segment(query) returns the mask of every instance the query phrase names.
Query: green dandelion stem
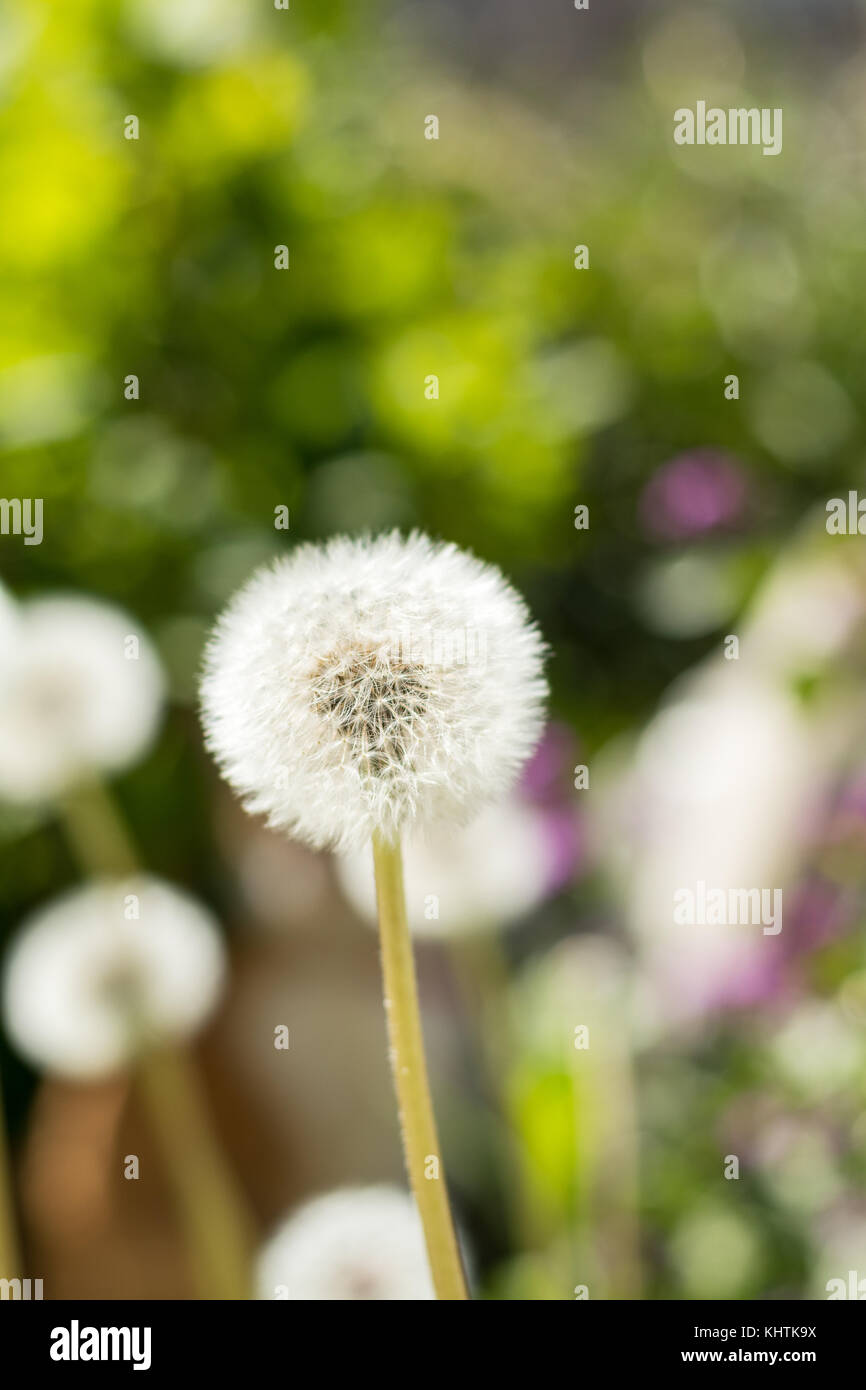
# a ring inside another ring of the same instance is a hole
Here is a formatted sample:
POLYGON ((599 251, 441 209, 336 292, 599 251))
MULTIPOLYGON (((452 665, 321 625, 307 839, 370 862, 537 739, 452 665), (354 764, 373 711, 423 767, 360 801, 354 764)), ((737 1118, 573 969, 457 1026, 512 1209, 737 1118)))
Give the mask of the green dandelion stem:
POLYGON ((435 1291, 439 1300, 465 1300, 468 1296, 449 1203, 427 1073, 413 955, 406 914, 400 847, 374 837, 373 848, 379 918, 384 991, 392 1070, 397 1097, 407 1171, 423 1227, 435 1291))

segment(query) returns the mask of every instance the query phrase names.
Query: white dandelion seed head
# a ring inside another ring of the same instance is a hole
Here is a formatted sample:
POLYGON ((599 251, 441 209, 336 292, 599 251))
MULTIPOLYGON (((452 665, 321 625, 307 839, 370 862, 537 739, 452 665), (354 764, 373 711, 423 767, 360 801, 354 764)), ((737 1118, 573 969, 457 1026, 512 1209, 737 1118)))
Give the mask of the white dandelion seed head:
POLYGON ((159 662, 137 623, 121 610, 98 601, 72 596, 61 595, 22 603, 14 616, 4 612, 0 637, 0 797, 19 802, 39 801, 59 795, 78 779, 94 771, 115 772, 143 755, 156 730, 162 706, 163 678, 159 662), (137 651, 133 646, 127 639, 137 638, 137 651))
POLYGON ((16 1048, 40 1069, 79 1080, 106 1075, 128 1063, 140 1047, 189 1036, 202 1024, 220 995, 226 971, 222 940, 212 915, 201 903, 156 877, 143 875, 123 880, 97 882, 68 892, 35 913, 22 925, 9 950, 3 978, 2 1004, 5 1027, 16 1048))
POLYGON ((414 1301, 435 1299, 421 1223, 414 1202, 407 1192, 388 1185, 342 1189, 309 1201, 278 1228, 259 1254, 256 1277, 259 1298, 316 1301, 414 1301))
POLYGON ((393 531, 373 539, 335 538, 323 546, 306 545, 255 574, 223 613, 207 652, 201 702, 207 742, 228 781, 244 798, 247 809, 317 848, 355 849, 376 833, 390 841, 416 824, 444 818, 464 824, 486 803, 504 795, 541 735, 547 686, 543 676, 544 645, 523 601, 498 570, 450 544, 435 543, 417 532, 406 538, 393 531))
MULTIPOLYGON (((457 828, 441 823, 407 840, 404 850, 407 915, 410 927, 417 936, 440 938, 499 928, 529 912, 546 898, 549 876, 549 847, 542 814, 513 794, 498 803, 485 807, 469 826, 457 828), (434 916, 430 897, 436 898, 434 916)), ((336 859, 337 876, 344 894, 358 915, 375 925, 378 921, 372 856, 368 846, 336 859)))

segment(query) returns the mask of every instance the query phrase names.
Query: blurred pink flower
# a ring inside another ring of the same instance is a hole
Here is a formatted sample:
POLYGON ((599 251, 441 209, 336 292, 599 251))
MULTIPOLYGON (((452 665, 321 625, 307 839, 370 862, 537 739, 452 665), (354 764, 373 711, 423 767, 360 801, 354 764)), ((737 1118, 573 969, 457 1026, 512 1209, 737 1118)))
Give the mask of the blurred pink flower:
POLYGON ((535 752, 525 767, 518 788, 519 797, 533 806, 540 815, 547 852, 547 892, 552 895, 560 890, 584 868, 587 849, 584 822, 578 806, 580 794, 574 790, 574 769, 579 760, 579 746, 572 732, 565 725, 550 723, 535 752))
POLYGON ((701 449, 678 455, 658 469, 645 488, 640 501, 640 511, 645 528, 652 537, 664 540, 683 540, 731 526, 741 518, 747 494, 745 477, 737 462, 720 451, 701 449))

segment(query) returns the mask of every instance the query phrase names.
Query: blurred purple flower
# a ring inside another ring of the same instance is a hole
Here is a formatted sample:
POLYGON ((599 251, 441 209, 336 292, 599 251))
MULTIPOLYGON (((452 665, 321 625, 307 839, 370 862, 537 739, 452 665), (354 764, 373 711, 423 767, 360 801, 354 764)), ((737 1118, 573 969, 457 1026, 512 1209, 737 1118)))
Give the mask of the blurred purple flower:
POLYGON ((659 468, 645 488, 640 501, 641 516, 647 532, 658 539, 682 540, 731 526, 741 518, 747 494, 746 479, 739 465, 722 452, 705 449, 692 451, 677 456, 659 468))
POLYGON ((585 852, 585 839, 582 821, 575 809, 570 807, 542 808, 543 825, 548 851, 548 891, 552 894, 557 892, 576 876, 584 866, 585 852))
POLYGON ((563 800, 567 788, 571 789, 577 752, 577 743, 571 731, 563 725, 550 722, 530 760, 525 764, 520 781, 520 793, 525 799, 537 804, 563 800))
POLYGON ((823 841, 828 844, 837 844, 852 840, 861 841, 866 831, 866 769, 860 768, 841 789, 828 813, 826 822, 823 828, 823 841))
POLYGON ((778 937, 761 937, 734 943, 714 958, 700 950, 701 940, 697 938, 695 953, 683 952, 666 963, 665 996, 672 1011, 677 1012, 679 999, 688 999, 689 1013, 705 1015, 789 1002, 802 990, 801 962, 827 942, 840 935, 851 921, 852 905, 848 897, 829 881, 815 877, 803 881, 793 890, 791 906, 786 908, 784 932, 778 937))
POLYGON ((694 949, 668 955, 657 963, 656 986, 669 1018, 697 1020, 710 1015, 753 1008, 778 999, 785 985, 785 953, 777 938, 757 938, 750 941, 723 942, 720 938, 709 948, 707 943, 696 936, 694 949))
POLYGON ((563 725, 550 724, 533 756, 525 767, 518 790, 521 798, 532 805, 540 815, 548 851, 547 879, 549 894, 558 893, 584 866, 586 847, 583 819, 576 804, 580 794, 573 789, 574 768, 578 760, 578 745, 571 731, 563 725))
POLYGON ((788 912, 788 949, 792 956, 813 951, 844 932, 845 927, 850 923, 853 905, 849 897, 838 886, 822 878, 814 877, 802 882, 795 891, 792 905, 788 912))

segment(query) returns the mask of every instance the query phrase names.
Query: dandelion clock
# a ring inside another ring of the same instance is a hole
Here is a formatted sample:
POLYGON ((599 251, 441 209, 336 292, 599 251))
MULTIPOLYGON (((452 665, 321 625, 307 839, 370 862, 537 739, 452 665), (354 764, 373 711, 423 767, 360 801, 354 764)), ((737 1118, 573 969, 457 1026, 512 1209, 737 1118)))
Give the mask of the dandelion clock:
POLYGON ((23 923, 11 944, 4 971, 2 1001, 5 1026, 20 1052, 48 1073, 80 1080, 106 1076, 127 1065, 141 1049, 191 1037, 208 1017, 220 996, 226 970, 220 933, 208 910, 188 895, 150 874, 124 880, 97 881, 72 889, 41 908, 23 923))
POLYGON ((97 600, 64 594, 13 604, 4 595, 0 605, 0 796, 16 803, 40 802, 62 796, 71 786, 91 776, 119 771, 135 762, 147 750, 157 730, 164 694, 163 677, 156 655, 132 618, 121 610, 97 600))
POLYGON ((400 843, 407 833, 438 825, 467 823, 487 804, 504 796, 541 736, 544 714, 543 642, 521 598, 497 569, 450 544, 437 543, 420 534, 388 533, 375 538, 336 538, 322 546, 305 545, 255 574, 222 614, 208 648, 201 693, 206 740, 223 773, 250 811, 313 847, 349 851, 372 843, 378 901, 386 1011, 407 1167, 423 1229, 437 1298, 467 1297, 443 1178, 438 1141, 427 1080, 412 952, 406 921, 400 843))
POLYGON ((251 1225, 245 1204, 215 1140, 187 1045, 208 1019, 219 1001, 228 972, 221 931, 207 907, 174 885, 151 874, 139 873, 125 878, 98 878, 64 893, 36 910, 15 933, 6 956, 1 995, 3 1024, 13 1044, 37 1069, 72 1082, 91 1082, 123 1070, 131 1073, 143 1101, 188 1252, 191 1277, 201 1298, 240 1299, 248 1297, 251 1225))
POLYGON ((428 1301, 435 1297, 426 1255, 424 1237, 415 1206, 408 1194, 390 1185, 359 1188, 345 1188, 310 1200, 278 1227, 261 1251, 257 1262, 257 1283, 259 1298, 313 1301, 428 1301))

